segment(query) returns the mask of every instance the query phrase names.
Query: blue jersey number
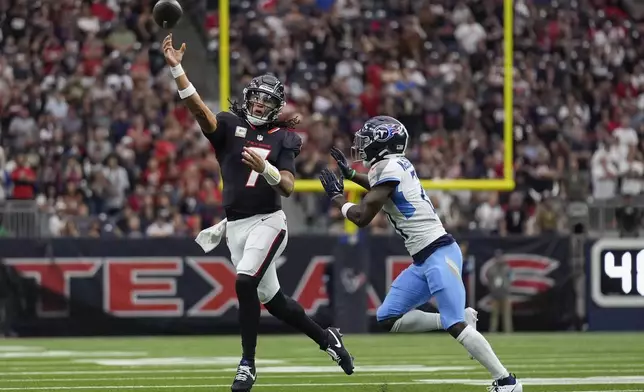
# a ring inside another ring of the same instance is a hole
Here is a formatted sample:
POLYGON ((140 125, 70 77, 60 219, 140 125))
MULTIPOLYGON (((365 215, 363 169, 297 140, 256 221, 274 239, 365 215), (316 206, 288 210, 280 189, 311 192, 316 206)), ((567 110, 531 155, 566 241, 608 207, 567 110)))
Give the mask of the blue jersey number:
POLYGON ((421 185, 420 188, 420 192, 421 198, 429 204, 431 208, 434 213, 436 212, 434 207, 430 199, 429 199, 421 185))

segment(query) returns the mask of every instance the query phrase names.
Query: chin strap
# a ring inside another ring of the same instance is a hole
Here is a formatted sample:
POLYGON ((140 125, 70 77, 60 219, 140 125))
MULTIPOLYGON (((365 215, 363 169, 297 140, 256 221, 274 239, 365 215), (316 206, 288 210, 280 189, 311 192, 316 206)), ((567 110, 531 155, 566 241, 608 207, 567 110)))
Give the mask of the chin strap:
POLYGON ((257 127, 258 126, 266 125, 267 121, 259 119, 256 118, 247 114, 246 116, 246 120, 252 125, 257 127))

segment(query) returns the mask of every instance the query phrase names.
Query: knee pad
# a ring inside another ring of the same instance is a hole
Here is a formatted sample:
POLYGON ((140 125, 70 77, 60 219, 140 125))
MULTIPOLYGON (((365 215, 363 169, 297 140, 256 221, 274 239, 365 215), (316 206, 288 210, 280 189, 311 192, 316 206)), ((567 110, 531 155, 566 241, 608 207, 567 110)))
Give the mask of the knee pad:
POLYGON ((380 320, 379 318, 378 322, 378 326, 382 329, 387 332, 391 331, 396 321, 400 319, 400 317, 391 317, 384 319, 380 320))
POLYGON ((238 274, 236 278, 236 290, 238 297, 247 293, 256 293, 257 288, 259 281, 255 277, 248 275, 242 274, 238 274))

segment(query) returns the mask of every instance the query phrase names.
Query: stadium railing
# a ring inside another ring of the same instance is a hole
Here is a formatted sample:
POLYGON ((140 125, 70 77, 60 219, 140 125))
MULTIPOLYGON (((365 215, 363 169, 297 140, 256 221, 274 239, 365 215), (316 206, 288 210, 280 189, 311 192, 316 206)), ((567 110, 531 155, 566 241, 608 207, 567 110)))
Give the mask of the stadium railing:
MULTIPOLYGON (((591 236, 602 236, 615 237, 619 236, 619 223, 616 218, 616 210, 625 206, 623 199, 619 197, 608 200, 593 200, 587 203, 588 211, 588 231, 591 236)), ((633 198, 629 206, 644 212, 644 196, 639 196, 633 198)), ((644 235, 644 228, 640 224, 639 232, 644 235)))
POLYGON ((0 203, 0 237, 27 238, 39 238, 45 236, 47 232, 46 221, 46 216, 41 214, 35 201, 31 200, 7 200, 0 203))

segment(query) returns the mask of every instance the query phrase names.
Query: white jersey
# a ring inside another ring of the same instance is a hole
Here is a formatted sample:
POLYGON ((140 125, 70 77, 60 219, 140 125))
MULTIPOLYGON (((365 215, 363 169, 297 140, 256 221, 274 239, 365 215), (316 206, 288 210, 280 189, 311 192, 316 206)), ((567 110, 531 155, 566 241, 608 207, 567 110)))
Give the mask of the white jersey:
POLYGON ((404 239, 406 247, 410 255, 414 255, 447 233, 430 200, 423 189, 413 166, 409 160, 403 156, 395 156, 375 163, 368 172, 369 183, 371 187, 384 182, 397 181, 398 185, 388 201, 384 204, 383 209, 389 221, 395 229, 404 239))

